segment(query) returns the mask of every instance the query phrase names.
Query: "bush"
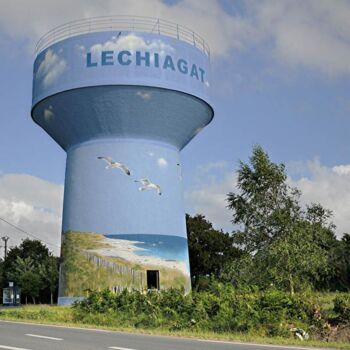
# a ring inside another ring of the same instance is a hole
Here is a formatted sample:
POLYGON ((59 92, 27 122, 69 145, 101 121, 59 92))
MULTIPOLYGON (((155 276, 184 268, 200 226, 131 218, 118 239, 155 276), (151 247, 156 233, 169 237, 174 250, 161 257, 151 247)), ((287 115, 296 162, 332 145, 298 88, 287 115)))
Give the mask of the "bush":
POLYGON ((345 323, 350 322, 350 295, 344 295, 340 296, 337 296, 334 300, 334 306, 333 311, 337 314, 340 321, 345 323))
POLYGON ((76 320, 82 322, 113 326, 152 328, 163 328, 169 330, 186 330, 190 329, 220 332, 242 332, 246 333, 253 332, 269 336, 291 336, 287 326, 291 324, 306 328, 312 324, 314 305, 307 296, 300 296, 291 297, 289 294, 272 289, 264 292, 260 291, 251 292, 235 290, 232 285, 212 282, 206 290, 185 295, 183 290, 171 289, 159 292, 142 293, 137 291, 130 292, 126 290, 116 295, 107 290, 101 292, 91 291, 85 300, 77 302, 74 306, 74 316, 76 320))

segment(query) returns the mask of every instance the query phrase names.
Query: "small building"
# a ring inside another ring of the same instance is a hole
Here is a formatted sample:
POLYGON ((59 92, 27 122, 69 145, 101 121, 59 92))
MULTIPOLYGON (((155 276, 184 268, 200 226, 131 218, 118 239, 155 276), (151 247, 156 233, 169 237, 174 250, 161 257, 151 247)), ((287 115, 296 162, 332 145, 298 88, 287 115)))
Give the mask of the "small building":
POLYGON ((6 306, 15 306, 20 305, 21 297, 21 293, 20 288, 16 287, 14 283, 13 282, 9 282, 9 287, 3 288, 3 305, 6 306))

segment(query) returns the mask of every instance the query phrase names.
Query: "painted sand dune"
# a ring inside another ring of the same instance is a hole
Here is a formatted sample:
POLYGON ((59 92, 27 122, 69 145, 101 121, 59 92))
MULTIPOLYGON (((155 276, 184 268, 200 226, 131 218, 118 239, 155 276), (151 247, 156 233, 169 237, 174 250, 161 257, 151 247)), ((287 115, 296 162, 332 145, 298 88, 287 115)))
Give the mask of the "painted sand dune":
MULTIPOLYGON (((131 240, 135 235, 121 235, 122 239, 115 235, 107 237, 101 234, 92 233, 70 232, 65 233, 62 245, 62 254, 64 267, 62 270, 60 296, 85 296, 88 289, 100 289, 109 288, 113 290, 130 289, 147 290, 146 270, 159 270, 160 289, 177 288, 183 287, 186 291, 190 291, 190 279, 189 268, 182 258, 187 252, 187 244, 184 238, 184 252, 179 255, 174 252, 173 259, 171 250, 164 256, 157 256, 156 243, 153 243, 151 235, 150 240, 146 242, 148 235, 142 235, 142 240, 131 240), (146 249, 141 246, 152 247, 155 249, 146 249)), ((177 252, 182 251, 180 246, 177 252)), ((164 244, 160 240, 158 244, 164 244)))

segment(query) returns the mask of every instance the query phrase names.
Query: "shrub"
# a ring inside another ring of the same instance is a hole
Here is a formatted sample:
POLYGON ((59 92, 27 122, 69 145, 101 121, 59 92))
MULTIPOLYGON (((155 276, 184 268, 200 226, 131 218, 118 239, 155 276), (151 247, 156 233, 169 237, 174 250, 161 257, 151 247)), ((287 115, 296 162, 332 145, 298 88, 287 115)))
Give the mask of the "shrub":
POLYGON ((334 306, 333 311, 337 314, 340 321, 346 323, 346 322, 350 322, 350 295, 343 295, 341 296, 337 296, 334 300, 334 306))
POLYGON ((289 336, 288 325, 293 324, 305 328, 313 323, 313 315, 314 305, 308 297, 302 295, 292 297, 286 293, 275 290, 259 291, 252 292, 235 290, 232 285, 213 282, 205 291, 195 292, 185 295, 183 290, 171 289, 159 292, 149 292, 144 294, 137 291, 130 291, 125 290, 118 294, 114 294, 107 290, 99 292, 95 291, 90 291, 88 296, 85 300, 77 302, 74 306, 75 319, 88 323, 94 323, 94 319, 100 324, 108 321, 110 325, 117 325, 148 328, 164 328, 170 330, 186 330, 190 329, 205 330, 217 332, 255 332, 269 336, 289 336))

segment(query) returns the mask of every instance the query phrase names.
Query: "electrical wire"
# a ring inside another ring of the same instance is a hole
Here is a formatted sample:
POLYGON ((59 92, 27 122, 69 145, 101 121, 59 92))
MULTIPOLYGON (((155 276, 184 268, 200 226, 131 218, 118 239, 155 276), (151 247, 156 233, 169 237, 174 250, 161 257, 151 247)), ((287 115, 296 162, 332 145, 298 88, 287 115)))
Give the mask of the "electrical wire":
POLYGON ((50 243, 36 236, 31 233, 28 232, 13 224, 3 218, 0 217, 0 220, 4 222, 10 226, 27 235, 40 241, 52 246, 60 248, 59 247, 61 246, 50 243))

